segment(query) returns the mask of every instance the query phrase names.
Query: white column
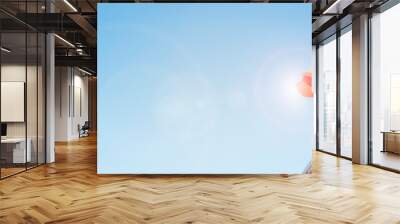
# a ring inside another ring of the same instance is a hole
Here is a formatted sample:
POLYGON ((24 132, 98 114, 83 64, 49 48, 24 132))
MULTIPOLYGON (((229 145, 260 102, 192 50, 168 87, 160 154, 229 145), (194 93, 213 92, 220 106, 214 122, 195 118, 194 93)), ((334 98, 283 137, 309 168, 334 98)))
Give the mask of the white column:
POLYGON ((47 59, 47 70, 46 85, 47 89, 46 94, 47 105, 46 112, 47 117, 46 118, 46 146, 47 144, 46 153, 47 163, 51 163, 55 161, 55 147, 54 143, 55 125, 55 57, 54 50, 55 46, 54 41, 54 34, 47 34, 47 43, 46 41, 47 49, 46 55, 47 59))
POLYGON ((368 15, 362 15, 354 19, 353 18, 352 31, 352 72, 352 94, 353 96, 352 103, 352 159, 354 163, 361 164, 368 164, 368 15))
MULTIPOLYGON (((46 35, 46 64, 47 62, 46 71, 46 163, 50 163, 55 162, 55 146, 54 142, 55 126, 55 45, 54 34, 50 33, 46 35)), ((50 1, 46 1, 47 12, 54 12, 54 6, 50 1)))

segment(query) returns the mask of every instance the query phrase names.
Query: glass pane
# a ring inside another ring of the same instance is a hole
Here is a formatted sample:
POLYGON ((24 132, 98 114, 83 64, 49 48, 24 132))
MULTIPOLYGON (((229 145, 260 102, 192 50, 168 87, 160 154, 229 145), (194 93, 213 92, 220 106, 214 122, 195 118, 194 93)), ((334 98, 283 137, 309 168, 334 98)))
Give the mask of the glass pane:
POLYGON ((38 163, 41 164, 45 163, 45 56, 46 58, 45 49, 45 35, 40 33, 38 36, 39 39, 38 44, 38 80, 38 136, 38 163))
POLYGON ((38 60, 38 48, 37 50, 38 42, 38 37, 36 32, 30 32, 26 34, 28 39, 27 44, 27 54, 27 83, 26 81, 27 89, 27 109, 26 107, 27 113, 27 149, 30 150, 29 156, 31 157, 27 164, 28 168, 33 167, 37 165, 38 156, 37 149, 37 137, 38 127, 37 122, 38 110, 37 106, 38 90, 37 86, 38 74, 38 66, 37 68, 38 60))
POLYGON ((340 84, 340 104, 341 136, 341 155, 347 157, 352 158, 352 34, 351 30, 342 35, 340 38, 340 67, 341 71, 340 84))
MULTIPOLYGON (((25 170, 45 161, 45 77, 44 73, 45 57, 45 35, 37 32, 26 26, 23 22, 16 20, 1 12, 0 13, 0 18, 4 21, 0 23, 1 41, 1 53, 2 57, 0 62, 1 66, 1 123, 2 137, 0 147, 0 177, 2 178, 25 170)), ((13 14, 34 13, 43 13, 45 10, 45 0, 38 1, 1 1, 0 6, 13 14)), ((36 22, 31 18, 32 23, 36 22)))
POLYGON ((26 80, 27 69, 26 64, 26 36, 24 32, 18 33, 2 33, 1 38, 2 48, 8 50, 2 50, 1 73, 1 122, 2 126, 1 147, 1 155, 2 177, 8 176, 22 171, 26 169, 26 161, 30 162, 31 156, 31 151, 26 149, 26 135, 25 102, 26 80))
POLYGON ((400 34, 398 31, 398 21, 400 21, 400 5, 397 5, 392 8, 380 14, 375 15, 372 19, 372 66, 372 114, 372 163, 393 169, 400 170, 400 78, 400 64, 398 58, 398 52, 400 52, 400 34))
POLYGON ((319 63, 318 72, 319 77, 318 79, 319 85, 318 89, 319 99, 318 105, 319 109, 319 134, 319 149, 327 152, 336 153, 336 42, 333 37, 333 40, 326 43, 322 45, 318 48, 318 65, 319 63))

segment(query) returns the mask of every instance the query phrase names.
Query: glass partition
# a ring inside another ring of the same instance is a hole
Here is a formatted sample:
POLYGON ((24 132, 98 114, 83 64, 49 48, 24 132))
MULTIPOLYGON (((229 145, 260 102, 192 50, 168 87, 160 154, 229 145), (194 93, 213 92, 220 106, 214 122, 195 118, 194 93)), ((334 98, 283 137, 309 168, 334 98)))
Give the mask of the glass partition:
POLYGON ((26 163, 31 161, 31 151, 27 150, 26 137, 26 100, 26 81, 27 69, 26 62, 27 58, 26 37, 26 32, 4 33, 1 34, 1 45, 2 49, 1 64, 1 104, 0 109, 1 115, 1 143, 0 147, 1 151, 2 168, 1 173, 2 177, 6 177, 25 170, 26 168, 26 163))
MULTIPOLYGON (((0 66, 0 94, 0 113, 1 133, 0 156, 0 178, 4 178, 36 166, 45 163, 45 62, 46 55, 45 50, 46 39, 44 34, 29 25, 17 20, 11 16, 0 12, 0 45, 1 49, 0 66)), ((5 2, 1 1, 0 7, 6 7, 9 9, 14 9, 16 13, 39 13, 43 12, 44 1, 12 1, 5 2)))

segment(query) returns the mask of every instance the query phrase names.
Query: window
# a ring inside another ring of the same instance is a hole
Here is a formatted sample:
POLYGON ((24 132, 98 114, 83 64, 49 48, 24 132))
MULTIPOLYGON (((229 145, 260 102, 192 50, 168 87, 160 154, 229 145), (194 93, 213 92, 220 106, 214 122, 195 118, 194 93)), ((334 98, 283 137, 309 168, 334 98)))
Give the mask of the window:
POLYGON ((399 61, 400 43, 400 34, 398 31, 398 21, 400 21, 400 5, 397 5, 380 14, 376 14, 371 18, 372 50, 371 95, 371 129, 372 151, 370 155, 373 164, 393 169, 400 170, 400 76, 400 65, 399 61))
POLYGON ((341 156, 352 158, 352 37, 351 26, 350 26, 342 31, 340 38, 340 145, 341 143, 340 150, 341 156))
POLYGON ((319 45, 318 52, 318 117, 319 120, 318 125, 318 147, 320 150, 332 153, 336 153, 336 42, 335 35, 324 43, 319 45))

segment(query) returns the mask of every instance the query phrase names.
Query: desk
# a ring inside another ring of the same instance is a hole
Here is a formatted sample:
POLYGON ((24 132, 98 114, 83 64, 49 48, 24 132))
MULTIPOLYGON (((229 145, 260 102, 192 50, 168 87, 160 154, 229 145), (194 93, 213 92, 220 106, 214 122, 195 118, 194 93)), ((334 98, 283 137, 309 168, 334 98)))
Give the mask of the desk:
POLYGON ((2 148, 2 156, 8 163, 12 163, 16 164, 20 163, 31 162, 32 155, 31 152, 31 145, 32 143, 30 138, 27 139, 28 145, 27 143, 26 152, 25 151, 25 138, 8 138, 4 139, 1 139, 2 148))
POLYGON ((400 132, 396 131, 397 132, 391 131, 385 131, 381 132, 383 135, 383 148, 382 152, 390 152, 398 154, 400 154, 400 132))

